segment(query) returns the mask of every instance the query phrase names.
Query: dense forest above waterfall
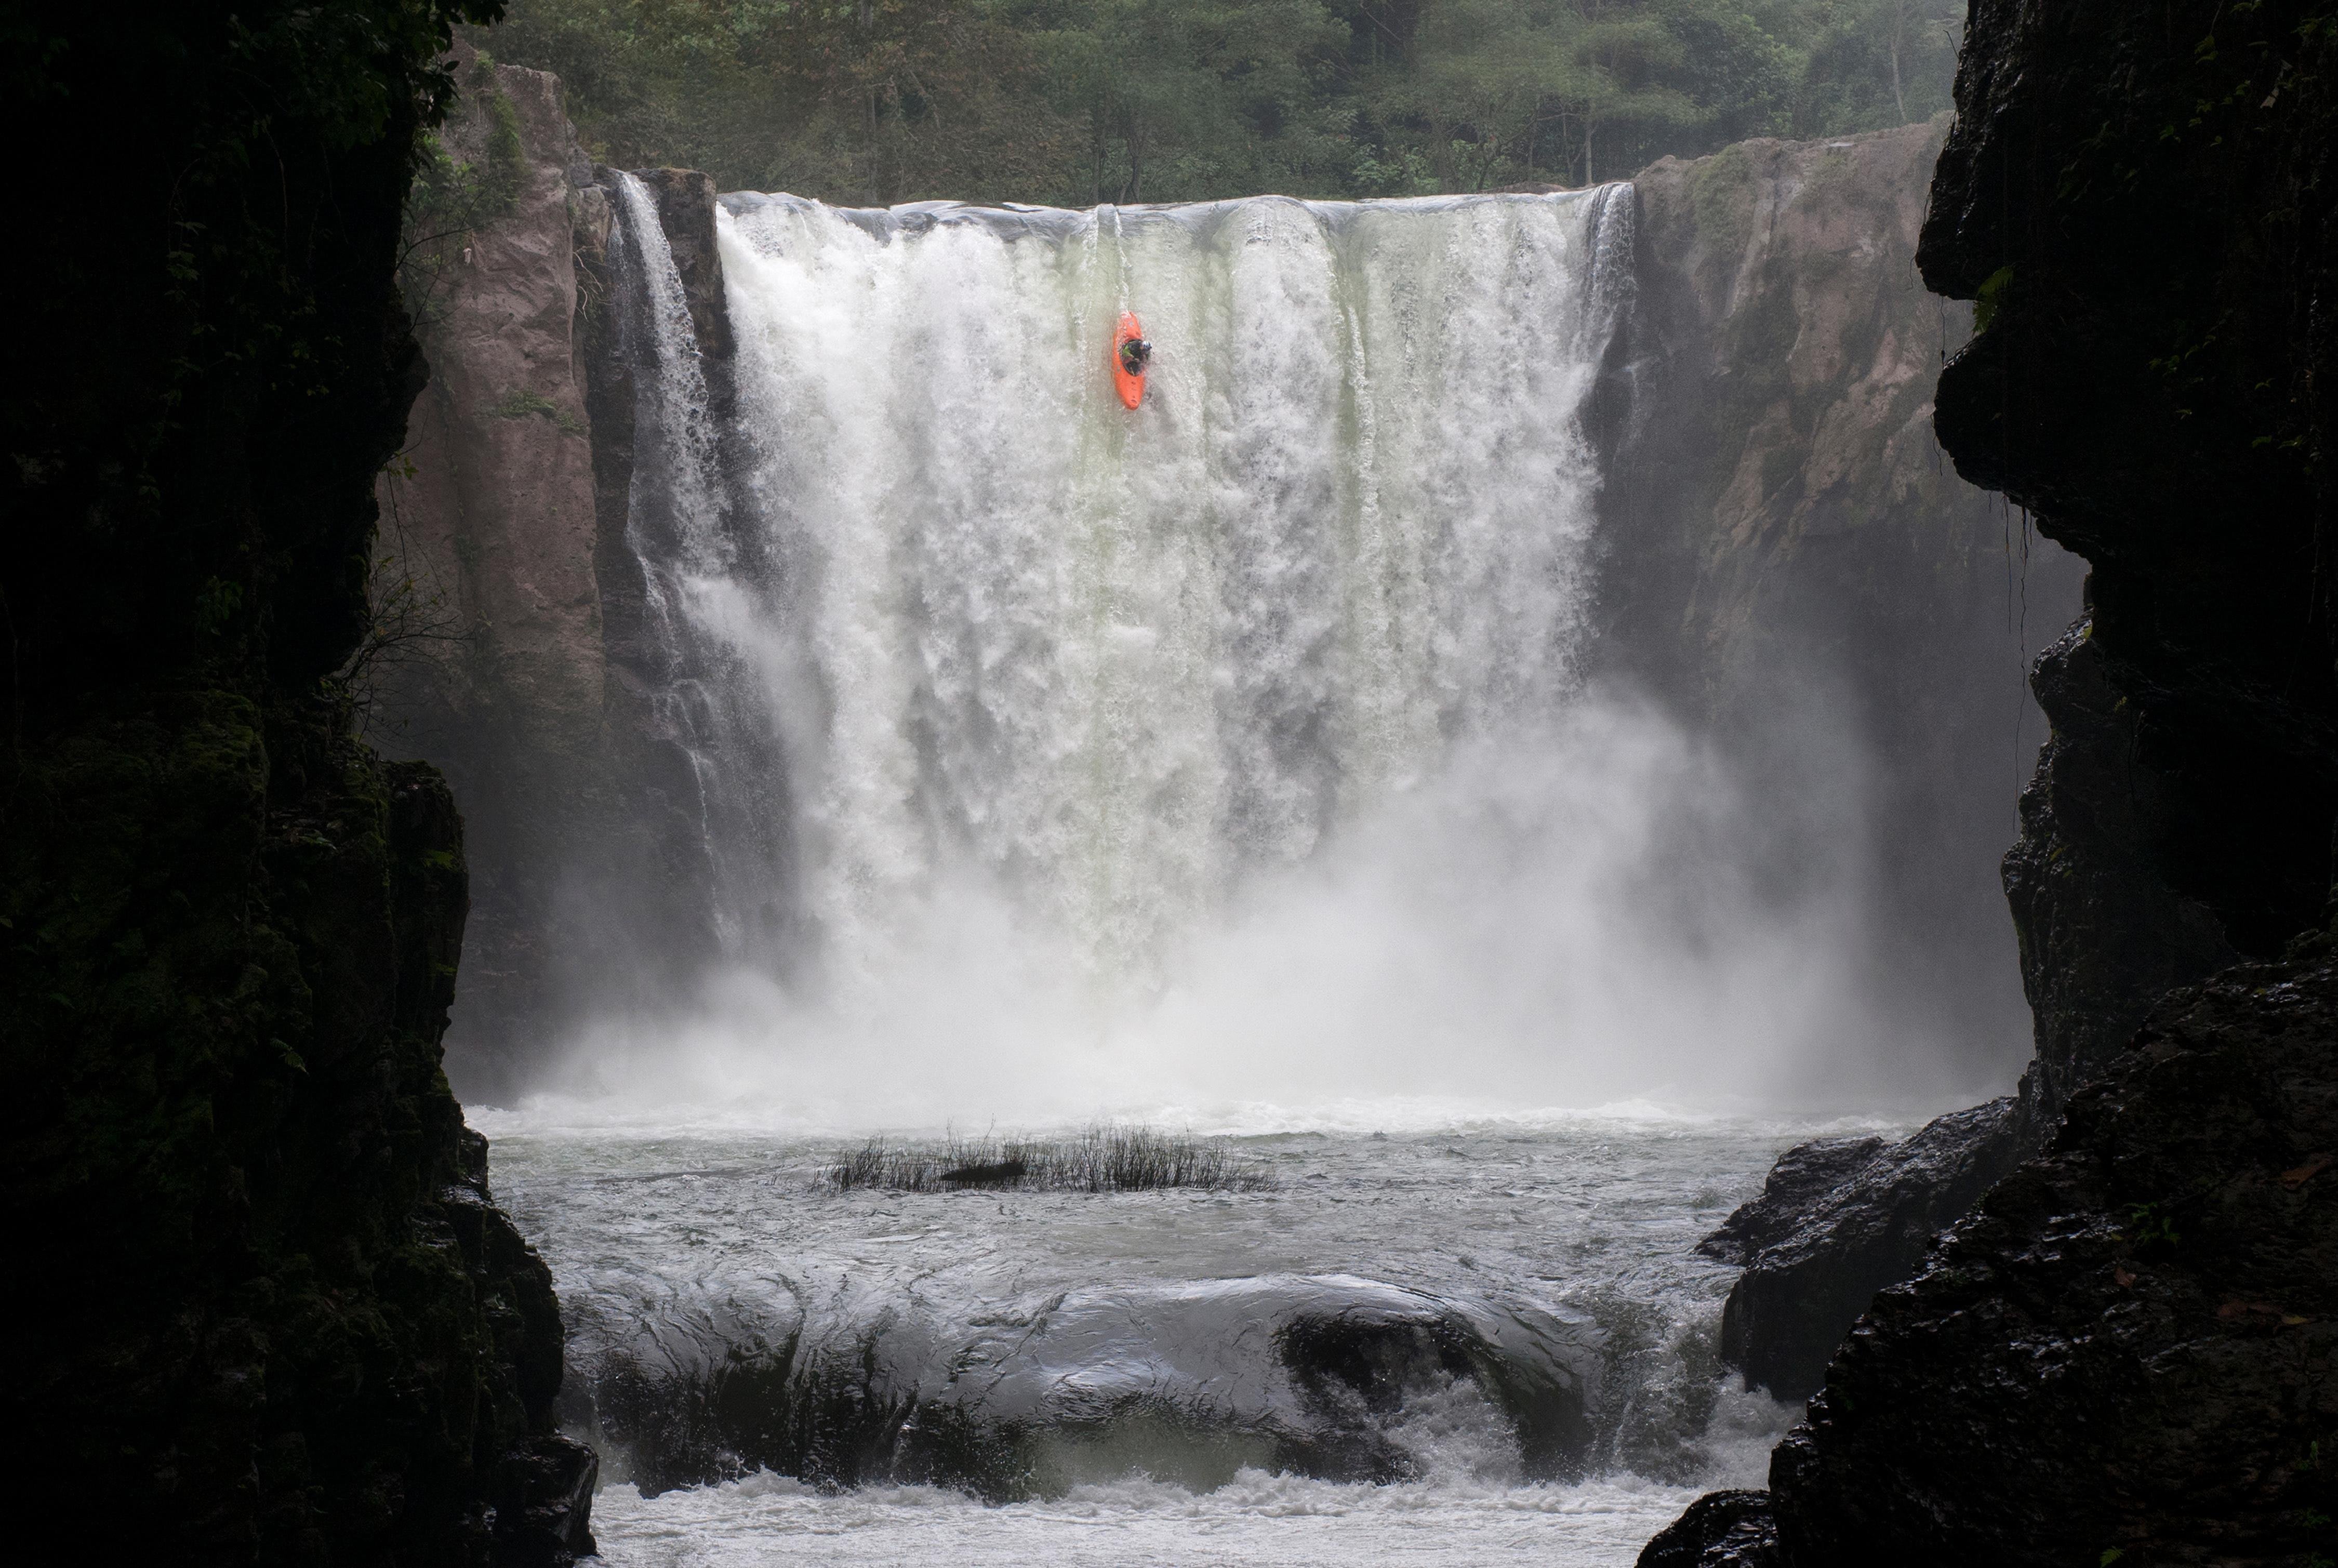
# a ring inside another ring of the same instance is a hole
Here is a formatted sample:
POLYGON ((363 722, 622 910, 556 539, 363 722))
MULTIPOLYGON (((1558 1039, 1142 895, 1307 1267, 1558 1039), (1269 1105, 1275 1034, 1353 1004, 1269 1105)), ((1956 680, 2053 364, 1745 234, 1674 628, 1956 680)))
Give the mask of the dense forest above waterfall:
POLYGON ((1695 156, 1752 136, 1826 137, 1922 121, 1948 107, 1965 7, 1960 0, 864 0, 859 5, 767 5, 750 0, 515 0, 502 26, 472 34, 499 61, 555 72, 567 86, 569 112, 594 154, 614 166, 678 165, 707 170, 722 189, 785 190, 852 206, 938 198, 1066 204, 1206 200, 1261 192, 1361 198, 1488 190, 1520 182, 1589 183, 1626 174, 1664 154, 1695 156))

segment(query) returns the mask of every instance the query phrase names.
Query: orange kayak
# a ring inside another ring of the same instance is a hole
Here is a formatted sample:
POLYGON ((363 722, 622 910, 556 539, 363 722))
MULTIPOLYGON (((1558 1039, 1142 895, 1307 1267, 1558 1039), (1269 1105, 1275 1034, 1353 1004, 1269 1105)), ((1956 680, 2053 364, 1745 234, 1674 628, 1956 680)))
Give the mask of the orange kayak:
POLYGON ((1133 410, 1138 407, 1144 396, 1146 373, 1142 368, 1133 373, 1125 367, 1122 348, 1130 341, 1143 340, 1144 334, 1140 321, 1134 313, 1123 311, 1120 315, 1110 351, 1110 362, 1115 387, 1125 407, 1133 410))

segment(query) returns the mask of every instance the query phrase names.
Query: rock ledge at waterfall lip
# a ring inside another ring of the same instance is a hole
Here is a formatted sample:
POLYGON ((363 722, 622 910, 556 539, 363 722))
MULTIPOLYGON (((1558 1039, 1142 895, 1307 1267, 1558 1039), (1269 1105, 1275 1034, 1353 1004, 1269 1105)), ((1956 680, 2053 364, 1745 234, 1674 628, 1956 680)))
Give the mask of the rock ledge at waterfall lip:
POLYGON ((1469 1381, 1514 1436, 1524 1475, 1550 1476, 1579 1470, 1589 1436, 1584 1410, 1601 1334, 1587 1319, 1532 1307, 1460 1300, 1345 1275, 1105 1284, 992 1300, 925 1305, 896 1296, 850 1311, 802 1304, 783 1287, 762 1302, 667 1303, 653 1313, 572 1296, 578 1319, 570 1418, 592 1424, 649 1489, 715 1479, 760 1466, 840 1485, 882 1480, 940 1482, 1001 1497, 1048 1491, 1070 1448, 1139 1456, 1150 1469, 1213 1481, 1250 1462, 1334 1480, 1400 1480, 1410 1464, 1387 1433, 1411 1397, 1469 1381))
POLYGON ((1187 222, 1211 220, 1266 204, 1302 209, 1331 223, 1372 212, 1440 212, 1472 204, 1601 200, 1616 191, 1629 191, 1628 184, 1614 183, 1573 190, 1510 191, 1349 201, 1324 201, 1268 194, 1209 201, 1150 203, 1102 210, 1058 208, 1012 202, 990 203, 936 199, 877 208, 834 207, 784 191, 728 191, 715 200, 735 220, 769 209, 800 210, 821 206, 875 238, 922 233, 939 225, 970 222, 990 228, 1009 238, 1026 233, 1058 236, 1087 229, 1104 210, 1136 219, 1187 222))

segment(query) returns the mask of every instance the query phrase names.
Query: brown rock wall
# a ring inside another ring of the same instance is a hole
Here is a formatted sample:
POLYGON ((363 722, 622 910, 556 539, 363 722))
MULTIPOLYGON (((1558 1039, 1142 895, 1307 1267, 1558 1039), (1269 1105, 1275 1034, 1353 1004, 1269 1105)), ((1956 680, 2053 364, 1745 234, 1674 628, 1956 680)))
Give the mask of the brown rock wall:
MULTIPOLYGON (((1913 126, 1829 142, 1747 142, 1696 162, 1665 159, 1638 176, 1644 315, 1666 390, 1652 446, 1690 457, 1672 469, 1682 490, 1670 522, 1694 573, 1680 622, 1710 701, 1720 702, 1772 644, 1803 622, 1793 601, 1823 554, 1900 550, 1954 592, 1933 613, 1960 614, 2002 594, 2006 533, 1999 504, 1950 472, 1930 436, 1931 392, 1941 361, 1970 332, 1970 307, 1930 296, 1915 274, 1913 257, 1939 128, 1913 126)), ((2042 563, 2041 612, 2075 612, 2075 577, 2068 567, 2042 563)), ((1893 615, 1912 607, 1905 601, 1874 606, 1893 615)))
POLYGON ((606 194, 590 178, 563 111, 558 79, 542 72, 485 64, 458 45, 457 77, 464 87, 442 142, 458 162, 487 169, 499 132, 520 153, 513 192, 496 210, 450 245, 422 313, 419 335, 430 377, 415 405, 403 461, 379 483, 391 575, 409 580, 418 637, 383 670, 372 711, 373 738, 388 750, 428 758, 443 766, 465 804, 474 847, 474 906, 453 1044, 460 1076, 492 1093, 501 1073, 460 1073, 480 1056, 497 1057, 548 1025, 561 959, 554 936, 565 877, 587 853, 604 790, 603 725, 609 681, 597 556, 600 532, 584 354, 596 302, 589 259, 607 239, 606 194))
MULTIPOLYGON (((1971 307, 1931 296, 1916 272, 1915 255, 1942 126, 1930 123, 1823 142, 1749 142, 1693 162, 1664 160, 1639 176, 1640 291, 1632 345, 1637 412, 1616 466, 1617 638, 1653 681, 1730 746, 1773 835, 1771 882, 1784 895, 1829 874, 1862 900, 1866 1000, 1893 1035, 1871 1091, 1924 1074, 1979 1097, 2008 1088, 2034 1034, 1997 866, 2016 830, 2012 799, 2044 726, 2022 689, 2025 657, 2078 612, 2080 562, 2038 540, 1993 496, 1960 478, 1932 439, 1933 389, 1943 360, 1970 334, 1971 307)), ((1951 1116, 1876 1161, 1875 1171, 1803 1195, 1782 1215, 1778 1239, 1748 1250, 1724 1319, 1724 1358, 1783 1397, 1814 1389, 1832 1349, 1875 1291, 1919 1268, 1930 1239, 2041 1136, 2001 1103, 1951 1116)), ((1837 1084, 1779 1085, 1783 1094, 1840 1093, 1837 1084)))
MULTIPOLYGON (((414 637, 385 658, 369 715, 378 744, 442 766, 467 804, 475 891, 462 996, 449 1036, 448 1072, 467 1096, 507 1101, 580 1010, 635 1001, 630 987, 686 975, 711 947, 695 776, 669 729, 673 654, 658 637, 635 544, 634 436, 638 358, 649 348, 627 337, 618 294, 639 284, 619 254, 614 173, 584 160, 550 74, 486 64, 458 47, 456 67, 465 95, 442 140, 450 158, 500 197, 456 230, 419 314, 429 380, 418 401, 404 459, 381 481, 386 577, 408 582, 414 637)), ((647 171, 642 177, 656 197, 719 387, 728 349, 710 181, 692 171, 647 171)))

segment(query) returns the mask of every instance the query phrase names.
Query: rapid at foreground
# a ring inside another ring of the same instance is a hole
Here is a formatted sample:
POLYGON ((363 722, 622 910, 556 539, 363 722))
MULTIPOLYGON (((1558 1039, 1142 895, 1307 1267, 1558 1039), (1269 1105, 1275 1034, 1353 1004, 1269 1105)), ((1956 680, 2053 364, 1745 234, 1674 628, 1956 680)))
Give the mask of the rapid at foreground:
POLYGON ((1477 1563, 1511 1552, 1583 1567, 1624 1563, 1697 1486, 1751 1483, 1790 1412, 1724 1375, 1714 1356, 1719 1305, 1731 1274, 1694 1250, 1783 1146, 1813 1128, 1626 1113, 1522 1116, 1349 1130, 1242 1131, 1231 1145, 1274 1178, 1266 1190, 1129 1192, 836 1191, 833 1136, 580 1120, 577 1106, 474 1114, 495 1135, 502 1190, 552 1264, 574 1328, 564 1420, 602 1451, 611 1477, 594 1513, 614 1563, 755 1563, 815 1548, 823 1561, 1128 1561, 1477 1563))

